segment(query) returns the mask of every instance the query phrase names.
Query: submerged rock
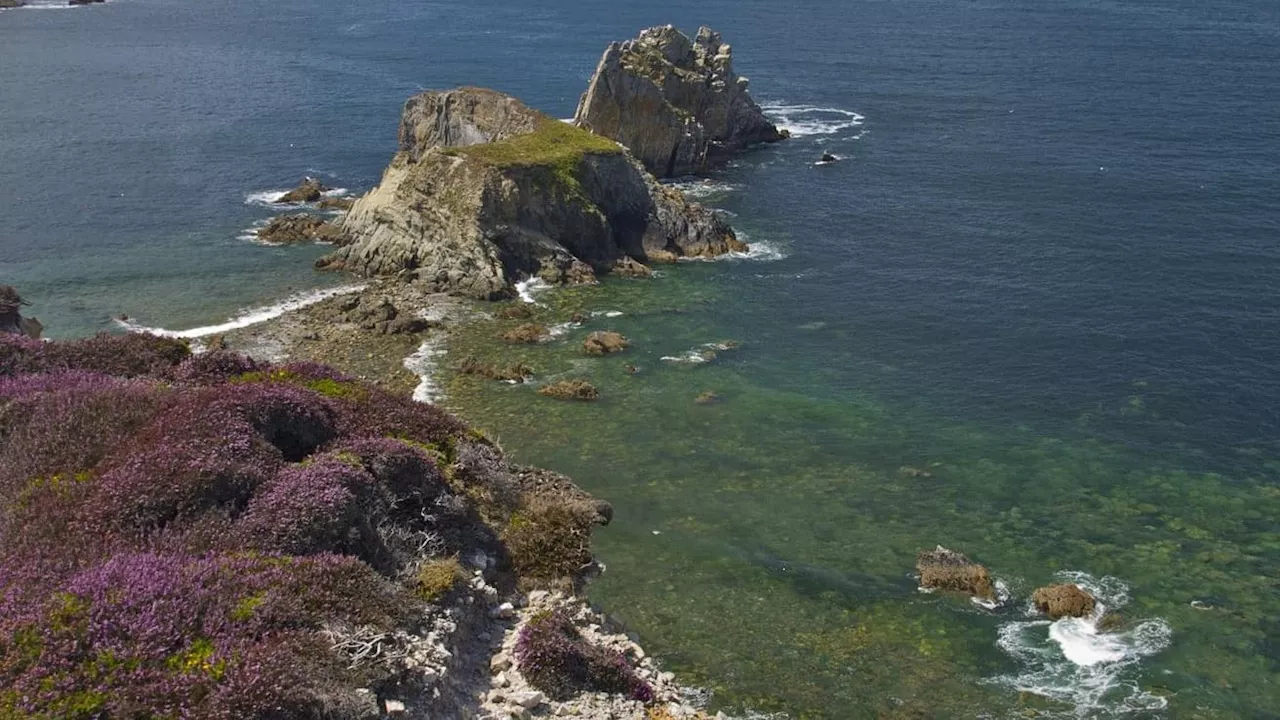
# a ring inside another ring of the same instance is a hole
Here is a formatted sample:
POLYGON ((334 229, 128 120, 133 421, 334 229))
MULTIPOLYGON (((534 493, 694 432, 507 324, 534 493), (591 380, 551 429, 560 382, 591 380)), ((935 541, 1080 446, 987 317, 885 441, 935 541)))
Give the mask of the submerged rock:
POLYGON ((544 341, 550 337, 550 331, 546 326, 534 323, 526 323, 506 332, 502 335, 502 339, 508 343, 517 344, 535 344, 544 341))
POLYGON ((21 316, 20 310, 26 303, 13 286, 0 285, 0 333, 22 335, 39 340, 44 328, 37 318, 25 318, 21 316))
POLYGON ((290 214, 276 217, 270 220, 267 225, 256 231, 259 239, 264 242, 275 244, 292 244, 306 242, 324 242, 342 246, 350 240, 340 227, 321 218, 305 214, 290 214))
POLYGON ((985 600, 995 600, 995 589, 989 571, 983 566, 973 562, 965 555, 945 548, 938 545, 935 550, 920 552, 917 558, 917 570, 920 576, 920 587, 926 589, 938 589, 967 594, 985 600))
POLYGON ((1057 584, 1039 588, 1032 594, 1032 600, 1037 610, 1055 620, 1064 617, 1089 617, 1097 606, 1095 598, 1075 584, 1057 584))
POLYGON ((544 386, 538 390, 539 394, 559 399, 590 401, 598 399, 599 393, 595 386, 583 380, 568 380, 554 383, 544 386))
POLYGON ((323 197, 323 193, 332 189, 313 178, 307 177, 295 188, 273 201, 279 204, 313 202, 319 201, 323 197))
POLYGON ((534 368, 522 363, 514 363, 503 366, 484 363, 474 356, 467 356, 460 364, 457 369, 459 373, 507 382, 522 383, 533 374, 534 368))
POLYGON ((709 159, 756 144, 783 140, 787 135, 771 123, 747 92, 748 80, 733 72, 731 47, 710 29, 702 26, 693 40, 670 25, 645 29, 636 39, 609 44, 575 113, 575 124, 624 144, 655 176, 672 177, 704 172, 709 159))
POLYGON ((713 391, 708 390, 701 393, 695 398, 695 404, 702 405, 712 405, 720 402, 721 398, 718 394, 713 391))
POLYGON ((586 354, 600 356, 624 351, 629 347, 630 343, 628 339, 619 333, 610 331, 596 331, 588 335, 583 344, 583 349, 586 354))
POLYGON ((340 224, 354 242, 322 259, 316 265, 371 276, 408 272, 423 289, 486 299, 514 297, 516 282, 538 276, 573 282, 610 270, 622 259, 670 261, 686 256, 714 256, 745 248, 722 219, 702 206, 688 202, 678 190, 658 184, 622 146, 525 107, 517 99, 491 90, 466 88, 424 93, 408 100, 402 115, 399 150, 376 189, 357 200, 340 224))

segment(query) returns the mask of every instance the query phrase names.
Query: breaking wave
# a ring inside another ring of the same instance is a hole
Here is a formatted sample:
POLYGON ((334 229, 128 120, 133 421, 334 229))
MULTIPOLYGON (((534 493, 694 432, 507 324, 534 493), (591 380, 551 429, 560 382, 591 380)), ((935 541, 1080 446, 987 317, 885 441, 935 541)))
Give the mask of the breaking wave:
POLYGON ((352 285, 305 292, 293 295, 275 304, 247 310, 223 323, 184 330, 171 330, 163 328, 145 326, 130 320, 119 319, 115 321, 119 326, 131 332, 140 332, 165 337, 189 339, 195 339, 228 332, 258 324, 277 318, 289 312, 306 307, 336 296, 358 292, 364 289, 365 285, 352 285))
POLYGON ((1106 613, 1124 606, 1129 602, 1128 587, 1115 577, 1094 578, 1083 572, 1059 572, 1060 581, 1076 584, 1093 595, 1098 601, 1093 615, 1087 618, 1063 618, 1053 622, 1035 614, 1034 608, 1028 607, 1025 619, 1010 621, 1000 628, 997 645, 1023 667, 1021 673, 993 678, 987 682, 1052 699, 1069 707, 1055 716, 1064 718, 1116 718, 1160 710, 1168 704, 1166 699, 1142 689, 1139 682, 1141 661, 1166 649, 1171 642, 1172 630, 1162 618, 1145 620, 1116 631, 1104 630, 1100 624, 1106 613))
POLYGON ((832 135, 861 126, 865 116, 849 110, 802 104, 790 104, 778 102, 770 102, 760 104, 766 115, 780 128, 789 131, 793 137, 832 135))

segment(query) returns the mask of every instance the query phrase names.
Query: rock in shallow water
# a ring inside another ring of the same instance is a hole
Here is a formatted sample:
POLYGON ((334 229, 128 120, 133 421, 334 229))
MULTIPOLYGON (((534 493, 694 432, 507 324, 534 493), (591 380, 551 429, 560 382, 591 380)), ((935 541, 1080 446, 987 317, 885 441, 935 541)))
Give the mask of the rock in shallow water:
POLYGON ((321 200, 323 193, 332 189, 313 178, 308 177, 303 179, 299 185, 278 198, 274 202, 279 204, 315 202, 321 200))
POLYGON ((995 599, 995 590, 989 571, 983 566, 973 562, 966 556, 938 545, 935 550, 922 552, 917 556, 917 569, 920 575, 920 587, 927 589, 938 589, 966 594, 988 601, 995 599))
POLYGON ((1074 584, 1057 584, 1039 588, 1033 593, 1032 600, 1038 610, 1055 620, 1064 617, 1089 617, 1094 611, 1097 602, 1093 596, 1074 584))
POLYGON ((305 242, 325 242, 340 246, 346 244, 348 238, 339 227, 320 218, 304 214, 281 215, 270 220, 267 225, 256 231, 260 241, 275 244, 293 244, 305 242))
POLYGON ((630 344, 629 340, 619 333, 610 331, 598 331, 590 333, 584 341, 583 348, 584 352, 589 355, 601 356, 621 352, 627 349, 630 344))

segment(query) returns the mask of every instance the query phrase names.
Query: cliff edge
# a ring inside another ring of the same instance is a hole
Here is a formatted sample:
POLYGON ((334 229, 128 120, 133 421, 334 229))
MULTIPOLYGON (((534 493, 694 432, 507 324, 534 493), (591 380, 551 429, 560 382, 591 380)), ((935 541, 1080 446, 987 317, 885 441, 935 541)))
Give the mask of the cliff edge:
POLYGON ((668 262, 687 256, 708 257, 746 248, 713 212, 686 200, 678 191, 658 184, 622 146, 533 110, 508 95, 475 87, 454 90, 419 94, 405 104, 399 134, 400 147, 377 188, 358 200, 343 220, 342 229, 353 242, 320 260, 318 266, 370 276, 405 273, 426 290, 484 299, 511 297, 516 283, 534 276, 553 282, 588 282, 618 266, 641 262, 668 262))
POLYGON ((731 46, 709 28, 702 27, 693 40, 670 25, 645 29, 636 39, 609 44, 574 115, 576 125, 625 145, 655 176, 672 177, 700 173, 719 156, 756 144, 780 141, 787 136, 770 122, 748 94, 748 79, 733 72, 731 46))

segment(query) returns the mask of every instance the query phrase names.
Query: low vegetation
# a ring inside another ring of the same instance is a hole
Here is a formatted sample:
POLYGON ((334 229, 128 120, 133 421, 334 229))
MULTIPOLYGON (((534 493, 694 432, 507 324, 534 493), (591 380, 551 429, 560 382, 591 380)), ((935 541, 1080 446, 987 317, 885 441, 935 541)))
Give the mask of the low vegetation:
POLYGON ((648 702, 654 700, 653 688, 637 676, 634 669, 625 657, 615 651, 587 643, 564 611, 558 610, 538 615, 530 620, 518 636, 515 653, 520 671, 530 683, 553 699, 563 700, 583 691, 623 694, 633 699, 648 702))
POLYGON ((525 484, 490 440, 434 406, 414 402, 309 362, 272 367, 225 351, 193 356, 183 342, 141 335, 103 336, 80 341, 44 343, 0 335, 0 718, 353 718, 366 697, 355 690, 405 687, 405 669, 389 661, 352 662, 332 639, 346 632, 419 633, 430 604, 448 600, 469 570, 457 558, 483 557, 527 585, 561 586, 589 560, 590 525, 601 520, 586 496, 561 477, 566 506, 538 498, 547 482, 525 484))

